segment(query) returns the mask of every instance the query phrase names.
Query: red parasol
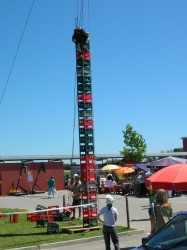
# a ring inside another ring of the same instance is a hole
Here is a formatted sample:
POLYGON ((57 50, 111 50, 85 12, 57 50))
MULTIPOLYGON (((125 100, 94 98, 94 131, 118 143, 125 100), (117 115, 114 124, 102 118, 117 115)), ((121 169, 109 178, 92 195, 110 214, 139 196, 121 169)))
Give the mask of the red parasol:
POLYGON ((184 191, 187 190, 187 164, 183 163, 179 164, 175 164, 164 168, 153 174, 153 175, 146 179, 146 187, 148 187, 152 189, 152 190, 156 190, 162 188, 166 190, 184 191))

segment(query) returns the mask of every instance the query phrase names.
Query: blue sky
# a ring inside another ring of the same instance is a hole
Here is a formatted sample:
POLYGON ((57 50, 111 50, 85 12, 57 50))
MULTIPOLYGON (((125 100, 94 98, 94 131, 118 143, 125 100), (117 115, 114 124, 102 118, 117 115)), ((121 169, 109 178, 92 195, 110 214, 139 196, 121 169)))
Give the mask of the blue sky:
MULTIPOLYGON (((90 32, 91 42, 92 73, 95 140, 95 153, 119 153, 123 147, 123 131, 127 124, 131 124, 135 130, 143 136, 147 144, 147 152, 155 153, 183 146, 181 138, 187 135, 186 97, 187 85, 187 14, 187 0, 177 0, 90 0, 90 15, 88 16, 87 0, 85 0, 83 26, 85 30, 90 32)), ((71 40, 73 33, 77 11, 77 0, 36 0, 4 95, 0 107, 0 155, 10 155, 71 154, 73 141, 74 99, 75 73, 75 47, 71 40)), ((0 97, 1 97, 26 20, 32 1, 28 0, 0 0, 0 97)), ((75 141, 74 153, 79 153, 77 117, 74 137, 75 141)))

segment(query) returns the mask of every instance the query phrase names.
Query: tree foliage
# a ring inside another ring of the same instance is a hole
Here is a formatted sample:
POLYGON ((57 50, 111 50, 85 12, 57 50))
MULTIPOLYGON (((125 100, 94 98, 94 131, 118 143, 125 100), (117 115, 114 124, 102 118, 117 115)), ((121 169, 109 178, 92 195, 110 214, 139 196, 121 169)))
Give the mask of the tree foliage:
POLYGON ((183 148, 175 148, 174 147, 173 152, 183 152, 183 148))
POLYGON ((140 162, 145 159, 147 146, 143 137, 141 134, 137 133, 130 124, 127 124, 126 127, 126 131, 122 130, 123 134, 123 137, 125 146, 123 147, 123 151, 120 152, 121 154, 125 159, 126 160, 130 160, 140 162))
POLYGON ((159 151, 162 153, 168 153, 179 152, 183 152, 183 148, 176 148, 172 149, 164 151, 165 150, 159 151))

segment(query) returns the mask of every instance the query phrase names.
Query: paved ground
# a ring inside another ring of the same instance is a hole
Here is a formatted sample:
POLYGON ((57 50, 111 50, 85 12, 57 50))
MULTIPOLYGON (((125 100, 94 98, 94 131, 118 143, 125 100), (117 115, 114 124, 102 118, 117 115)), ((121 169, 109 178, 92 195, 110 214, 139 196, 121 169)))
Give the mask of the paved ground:
MULTIPOLYGON (((141 238, 145 236, 150 230, 150 223, 148 217, 148 212, 149 202, 148 198, 139 198, 132 196, 128 196, 128 202, 130 221, 130 228, 143 229, 145 232, 137 235, 125 236, 124 235, 120 236, 120 241, 121 249, 126 250, 130 247, 137 246, 141 244, 141 238)), ((56 205, 63 207, 63 196, 65 194, 66 202, 71 203, 70 195, 69 191, 65 190, 63 191, 57 191, 55 198, 48 198, 47 193, 31 195, 20 196, 6 197, 0 197, 0 208, 15 208, 26 209, 30 211, 35 210, 36 206, 39 205, 47 206, 56 205)), ((118 225, 128 226, 127 225, 126 200, 125 196, 117 195, 113 195, 115 199, 114 205, 118 210, 119 216, 118 221, 118 225)), ((171 198, 172 205, 174 214, 178 211, 185 210, 187 209, 187 196, 185 195, 179 197, 171 198)), ((88 241, 84 243, 80 243, 76 242, 76 250, 82 249, 85 244, 85 248, 91 250, 97 248, 97 250, 104 249, 103 240, 102 238, 97 240, 97 245, 88 243, 88 241)), ((68 250, 73 248, 69 243, 68 246, 62 246, 52 245, 42 249, 64 249, 68 250)), ((105 195, 101 193, 98 197, 99 204, 98 207, 99 209, 105 205, 105 195)))

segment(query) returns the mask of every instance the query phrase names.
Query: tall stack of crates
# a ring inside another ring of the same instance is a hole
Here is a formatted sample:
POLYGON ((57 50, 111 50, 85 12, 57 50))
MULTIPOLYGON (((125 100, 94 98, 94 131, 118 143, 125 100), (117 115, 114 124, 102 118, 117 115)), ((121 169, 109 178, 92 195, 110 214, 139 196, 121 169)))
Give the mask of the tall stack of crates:
POLYGON ((77 82, 78 113, 79 134, 80 156, 80 173, 83 190, 82 195, 82 200, 83 204, 92 204, 83 208, 83 226, 97 226, 98 224, 96 217, 97 215, 97 208, 96 173, 96 168, 94 150, 94 130, 93 115, 92 92, 91 63, 90 58, 90 40, 89 33, 85 32, 83 28, 76 28, 73 35, 72 39, 76 46, 76 60, 77 82))

